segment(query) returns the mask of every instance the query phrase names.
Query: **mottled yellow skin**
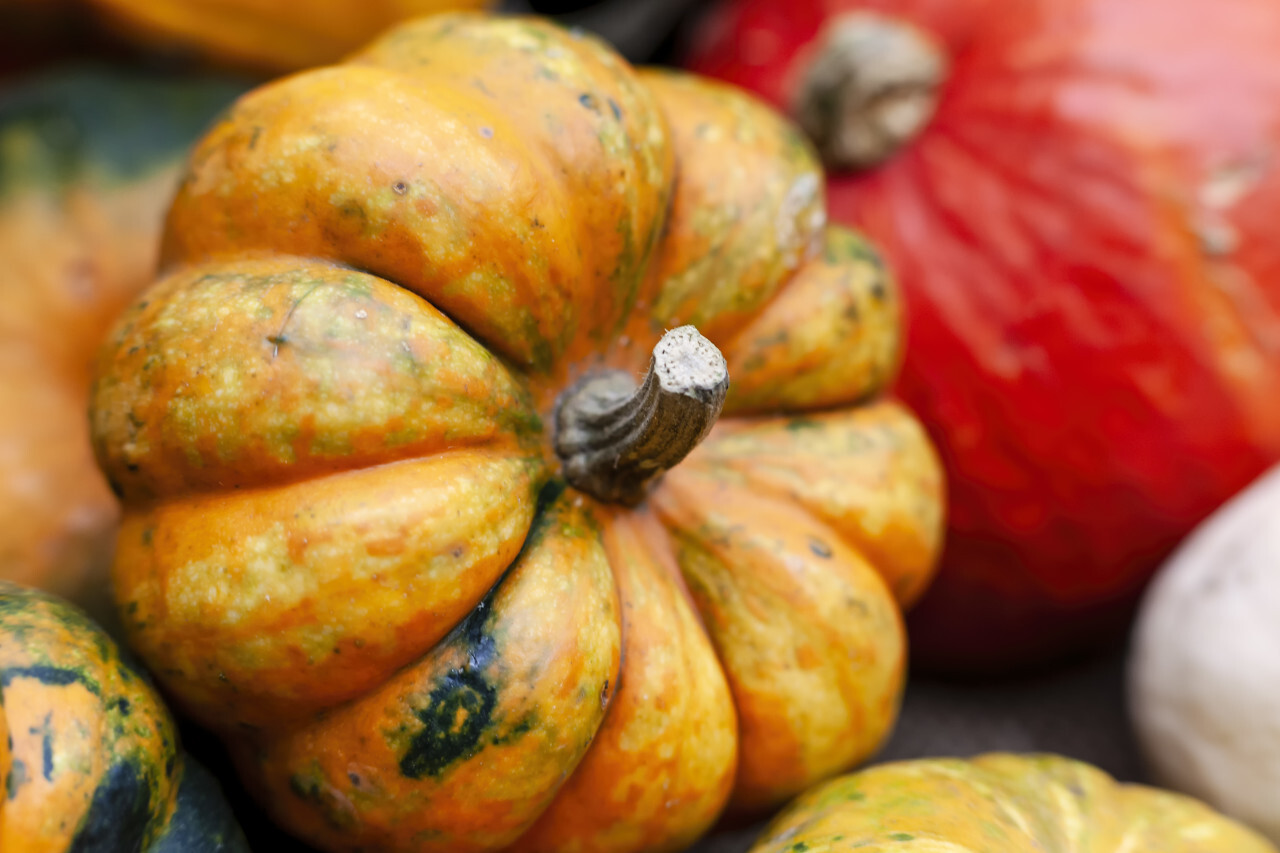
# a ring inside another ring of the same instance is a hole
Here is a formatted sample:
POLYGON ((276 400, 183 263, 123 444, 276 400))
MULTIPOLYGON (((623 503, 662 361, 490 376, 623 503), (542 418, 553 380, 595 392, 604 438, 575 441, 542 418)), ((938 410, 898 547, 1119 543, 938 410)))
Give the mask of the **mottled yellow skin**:
POLYGON ((823 408, 860 402, 857 395, 883 386, 896 371, 900 356, 901 309, 897 292, 878 253, 862 237, 837 225, 826 228, 822 253, 790 279, 782 291, 722 344, 733 380, 726 406, 728 414, 766 413, 782 408, 790 410, 823 408))
POLYGON ((865 759, 885 738, 895 718, 905 669, 905 634, 899 609, 876 569, 800 506, 757 493, 727 477, 711 476, 689 466, 670 473, 652 499, 657 512, 672 530, 677 556, 729 680, 738 713, 742 748, 733 805, 749 811, 775 804, 779 795, 865 759))
POLYGON ((716 343, 726 340, 763 307, 805 262, 818 253, 826 220, 824 185, 821 170, 799 129, 776 119, 769 107, 720 84, 672 72, 652 69, 642 72, 642 80, 658 97, 669 115, 675 146, 681 151, 679 183, 667 223, 668 233, 651 271, 659 287, 647 313, 668 328, 690 323, 716 343))
POLYGON ((925 434, 902 407, 876 401, 898 358, 901 319, 892 280, 857 236, 825 227, 821 174, 814 152, 787 122, 739 92, 669 72, 638 75, 598 41, 533 20, 453 16, 410 22, 343 64, 279 80, 243 98, 196 148, 166 228, 163 280, 121 322, 103 350, 91 414, 98 456, 127 506, 114 578, 130 638, 182 705, 227 738, 246 780, 281 824, 325 851, 676 851, 706 831, 724 811, 768 808, 867 757, 888 735, 899 704, 905 651, 900 608, 927 584, 940 546, 943 476, 925 434), (564 484, 550 434, 558 398, 578 377, 603 367, 640 371, 666 327, 692 320, 731 360, 730 416, 636 507, 609 506, 564 484))
POLYGON ((599 529, 571 496, 563 496, 544 512, 522 555, 488 600, 432 651, 359 702, 347 705, 255 751, 242 751, 242 763, 256 767, 270 809, 316 844, 325 844, 336 827, 345 848, 404 849, 463 853, 494 849, 512 841, 547 804, 589 747, 617 683, 621 641, 617 596, 599 529), (407 788, 406 777, 421 783, 407 788))
POLYGON ((697 615, 672 554, 666 533, 650 512, 612 513, 604 540, 622 600, 623 662, 618 687, 606 718, 583 763, 566 783, 552 805, 512 849, 524 853, 582 853, 586 851, 640 850, 655 853, 685 849, 717 817, 731 793, 737 756, 736 715, 724 673, 697 615))
POLYGON ((190 490, 239 489, 380 464, 466 446, 504 446, 514 453, 539 422, 521 385, 501 362, 432 306, 382 279, 320 262, 278 259, 198 266, 170 277, 124 313, 106 344, 116 363, 94 383, 92 421, 99 457, 117 489, 127 498, 143 499, 190 490))
POLYGON ((1256 833, 1189 797, 1138 785, 1119 784, 1103 772, 1084 763, 1051 755, 988 754, 971 760, 931 759, 885 764, 831 781, 805 794, 772 822, 752 848, 752 853, 836 853, 855 850, 867 853, 906 853, 947 850, 951 853, 1158 853, 1276 853, 1276 848, 1256 833))
POLYGON ((942 542, 943 505, 937 500, 940 463, 922 426, 900 403, 882 399, 861 407, 778 418, 727 419, 721 422, 710 439, 694 452, 682 467, 704 469, 709 475, 747 484, 754 493, 772 495, 800 505, 874 565, 904 609, 912 605, 928 586, 942 542))

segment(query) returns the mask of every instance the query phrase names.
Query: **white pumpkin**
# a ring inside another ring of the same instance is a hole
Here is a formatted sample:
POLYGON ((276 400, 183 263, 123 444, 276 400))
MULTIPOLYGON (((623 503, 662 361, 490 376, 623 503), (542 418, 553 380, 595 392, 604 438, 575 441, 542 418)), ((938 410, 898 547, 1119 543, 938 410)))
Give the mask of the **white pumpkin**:
POLYGON ((1138 739, 1157 783, 1196 796, 1280 842, 1280 465, 1260 478, 1206 520, 1164 565, 1145 596, 1135 628, 1128 672, 1129 706, 1138 739))

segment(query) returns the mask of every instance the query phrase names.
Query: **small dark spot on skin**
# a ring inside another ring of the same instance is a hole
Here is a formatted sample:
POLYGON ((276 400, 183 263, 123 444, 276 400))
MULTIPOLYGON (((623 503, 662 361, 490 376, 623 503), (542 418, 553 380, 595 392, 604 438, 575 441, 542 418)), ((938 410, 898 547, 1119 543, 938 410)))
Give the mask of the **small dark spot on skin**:
POLYGON ((6 779, 5 786, 8 793, 8 799, 12 800, 16 797, 20 788, 28 781, 27 779, 25 763, 19 759, 13 759, 6 779))
POLYGON ((363 648, 366 642, 361 638, 355 638, 351 643, 357 648, 363 648))
POLYGON ((610 680, 605 678, 600 695, 600 705, 602 710, 606 708, 608 704, 610 696, 610 680))
POLYGON ((136 473, 140 470, 138 465, 135 463, 126 463, 126 470, 132 473, 136 473))
POLYGON ((531 227, 541 229, 545 228, 545 226, 536 216, 531 222, 531 227))
POLYGON ((126 613, 131 615, 135 614, 138 608, 138 601, 131 601, 126 607, 126 613))
POLYGON ((816 420, 802 416, 790 419, 787 424, 786 428, 790 431, 798 431, 815 428, 819 426, 816 420))
POLYGON ((608 102, 616 121, 622 121, 622 112, 620 107, 614 99, 609 98, 608 102))
POLYGON ((153 541, 154 528, 150 527, 146 527, 142 532, 141 539, 143 545, 150 546, 153 541))
POLYGON ((870 291, 872 298, 878 302, 882 302, 886 299, 887 293, 883 281, 877 278, 870 287, 870 291))
POLYGON ((581 105, 594 112, 599 113, 599 108, 595 97, 589 93, 584 93, 579 96, 579 101, 581 105))
POLYGON ((888 839, 895 841, 912 841, 915 837, 908 833, 898 832, 888 834, 888 839))
POLYGON ((262 131, 261 126, 255 126, 253 129, 247 146, 249 150, 253 150, 258 142, 262 131))
POLYGON ((125 697, 120 697, 113 702, 115 709, 121 714, 119 715, 128 717, 131 712, 131 704, 125 697))
POLYGON ((809 549, 817 556, 824 559, 829 559, 833 553, 829 545, 816 537, 809 537, 809 549))
POLYGON ((145 300, 140 303, 139 304, 139 309, 144 309, 148 307, 150 302, 145 300))
POLYGON ((136 353, 140 350, 140 346, 134 345, 136 346, 131 347, 127 352, 128 355, 132 355, 136 353))
POLYGON ((404 195, 408 189, 406 182, 402 181, 396 181, 392 186, 393 191, 398 195, 404 195))
POLYGON ((42 773, 45 781, 52 781, 53 769, 53 749, 51 721, 52 714, 50 713, 45 716, 42 726, 38 729, 32 729, 31 734, 41 734, 42 746, 42 773))
POLYGON ((458 545, 453 548, 451 552, 453 558, 457 559, 462 557, 465 551, 464 547, 462 545, 458 545))
POLYGON ((349 780, 353 786, 357 787, 361 787, 361 779, 359 775, 353 772, 349 772, 348 775, 349 780))
POLYGON ((486 126, 480 128, 480 135, 486 139, 490 139, 494 137, 494 132, 492 128, 486 126))
POLYGON ((226 676, 225 672, 218 672, 218 680, 224 683, 228 683, 229 681, 228 677, 226 676))
POLYGON ((101 688, 97 683, 75 670, 56 667, 48 665, 37 665, 26 667, 13 667, 0 671, 0 688, 6 687, 16 678, 29 678, 47 686, 67 686, 74 683, 81 683, 94 695, 101 695, 101 688))

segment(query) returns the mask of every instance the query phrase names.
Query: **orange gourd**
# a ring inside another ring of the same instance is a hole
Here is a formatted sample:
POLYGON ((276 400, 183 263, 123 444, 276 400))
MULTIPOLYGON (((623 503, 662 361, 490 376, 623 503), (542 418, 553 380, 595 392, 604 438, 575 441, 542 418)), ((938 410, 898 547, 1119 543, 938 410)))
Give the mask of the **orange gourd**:
POLYGON ((121 655, 115 643, 79 609, 51 595, 0 580, 0 848, 7 853, 248 853, 247 845, 213 778, 181 752, 174 723, 145 675, 121 655))
POLYGON ((336 61, 394 23, 419 15, 450 10, 480 9, 493 5, 493 0, 85 0, 91 9, 127 39, 158 49, 190 52, 221 64, 275 73, 336 61))
POLYGON ((900 609, 920 596, 933 571, 943 519, 941 469, 923 430, 903 407, 878 395, 899 362, 899 296, 873 249, 854 233, 826 225, 820 166, 792 125, 741 92, 674 72, 634 71, 598 40, 534 19, 454 15, 420 19, 393 30, 345 63, 273 82, 244 97, 196 148, 166 225, 162 279, 124 315, 101 350, 90 410, 96 456, 126 505, 113 579, 129 639, 184 710, 228 740, 245 781, 281 824, 323 850, 679 850, 724 811, 765 809, 865 758, 889 733, 902 689, 905 647, 900 609))
POLYGON ((993 753, 967 760, 947 758, 911 760, 880 765, 824 783, 796 800, 766 828, 749 853, 795 853, 813 851, 876 853, 931 853, 942 849, 954 853, 1022 853, 1026 851, 1070 850, 1079 853, 1276 853, 1276 848, 1252 830, 1189 797, 1141 785, 1118 783, 1096 767, 1061 756, 993 753))

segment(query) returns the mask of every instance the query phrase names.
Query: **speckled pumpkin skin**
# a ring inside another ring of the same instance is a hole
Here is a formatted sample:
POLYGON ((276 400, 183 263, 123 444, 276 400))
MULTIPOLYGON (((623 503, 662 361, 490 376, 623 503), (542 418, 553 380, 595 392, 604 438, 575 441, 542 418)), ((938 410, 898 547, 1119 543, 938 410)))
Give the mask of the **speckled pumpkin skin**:
POLYGON ((100 621, 114 612, 107 591, 107 575, 120 511, 93 458, 86 417, 91 363, 100 341, 121 309, 153 281, 164 214, 178 182, 185 151, 212 118, 241 91, 233 82, 208 79, 161 79, 100 67, 44 75, 25 83, 0 88, 0 299, 6 307, 0 314, 0 578, 41 588, 85 606, 100 621))
POLYGON ((247 845, 217 789, 204 771, 181 756, 173 721, 144 675, 121 657, 115 644, 78 609, 47 594, 0 580, 0 734, 6 735, 0 757, 4 798, 0 801, 0 848, 9 853, 60 853, 67 850, 100 853, 247 853, 247 845))
POLYGON ((599 41, 535 20, 462 15, 422 19, 393 30, 345 64, 279 80, 244 97, 195 150, 165 232, 163 279, 123 317, 100 356, 91 412, 97 457, 127 505, 113 578, 129 638, 188 713, 226 735, 247 782, 283 825, 326 851, 658 851, 684 848, 725 810, 769 807, 867 757, 886 737, 898 709, 905 655, 901 608, 921 594, 935 566, 942 519, 942 476, 931 445, 909 412, 877 396, 899 359, 899 297, 877 256, 856 234, 826 226, 819 166, 800 134, 771 111, 737 91, 671 72, 635 72, 599 41), (732 383, 717 429, 636 508, 605 505, 564 484, 549 440, 555 399, 576 377, 603 366, 642 371, 663 329, 693 322, 725 352, 732 383))
POLYGON ((1189 797, 1144 786, 1120 783, 1088 764, 1052 755, 996 754, 969 759, 928 759, 879 765, 826 783, 800 797, 769 825, 750 853, 836 853, 855 850, 876 853, 948 850, 954 853, 1024 853, 1030 851, 1089 853, 1276 853, 1276 848, 1256 833, 1189 797))

